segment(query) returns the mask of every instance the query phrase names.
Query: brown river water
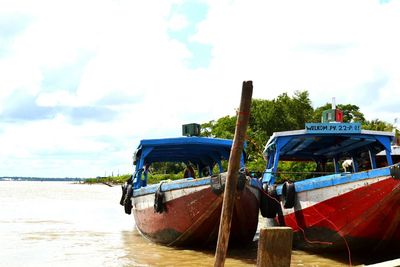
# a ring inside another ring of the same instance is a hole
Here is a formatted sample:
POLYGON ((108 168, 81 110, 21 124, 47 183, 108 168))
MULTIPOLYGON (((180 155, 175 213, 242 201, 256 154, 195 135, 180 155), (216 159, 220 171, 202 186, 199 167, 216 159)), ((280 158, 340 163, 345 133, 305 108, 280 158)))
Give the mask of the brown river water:
MULTIPOLYGON (((214 260, 214 251, 200 251, 172 248, 158 245, 150 242, 141 236, 135 227, 133 217, 124 214, 123 207, 119 205, 120 194, 121 190, 119 186, 111 187, 104 185, 89 185, 59 182, 38 182, 0 181, 0 266, 103 266, 213 266, 214 260)), ((291 266, 349 266, 347 253, 336 255, 316 255, 296 250, 292 252, 291 266)), ((257 248, 255 242, 253 246, 238 249, 230 250, 224 266, 255 266, 257 248)), ((359 266, 370 261, 359 257, 352 259, 352 266, 359 266)))

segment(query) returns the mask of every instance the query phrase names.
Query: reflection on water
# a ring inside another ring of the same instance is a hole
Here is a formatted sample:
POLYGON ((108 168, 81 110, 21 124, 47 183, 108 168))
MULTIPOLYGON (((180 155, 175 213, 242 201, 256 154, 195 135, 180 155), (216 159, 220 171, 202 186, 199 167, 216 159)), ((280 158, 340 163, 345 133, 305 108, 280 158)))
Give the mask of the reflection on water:
MULTIPOLYGON (((142 237, 134 227, 133 216, 124 215, 123 208, 119 205, 120 191, 118 186, 112 188, 102 185, 87 185, 57 182, 0 182, 0 266, 177 266, 212 266, 214 262, 214 250, 208 250, 200 251, 170 248, 152 243, 142 237)), ((347 255, 338 255, 344 257, 318 256, 299 251, 294 251, 292 257, 292 266, 347 266, 347 255)), ((257 249, 255 244, 249 247, 229 250, 225 266, 255 266, 257 249)), ((352 263, 360 264, 363 260, 352 263)))
MULTIPOLYGON (((127 252, 124 262, 128 264, 134 262, 141 266, 214 266, 214 250, 210 250, 198 251, 173 248, 158 245, 146 240, 136 231, 127 231, 123 233, 123 239, 127 252)), ((337 255, 332 258, 315 255, 300 251, 293 251, 291 263, 291 266, 348 266, 345 257, 339 259, 337 255)), ((227 266, 253 266, 256 264, 257 252, 257 247, 255 242, 253 245, 242 249, 230 249, 225 264, 227 266)))
MULTIPOLYGON (((181 249, 174 248, 158 245, 146 240, 136 231, 129 231, 123 232, 123 241, 125 245, 127 253, 125 258, 127 262, 135 262, 138 264, 145 266, 212 266, 214 263, 214 251, 209 250, 199 251, 197 250, 181 249)), ((226 261, 226 266, 254 266, 256 262, 255 258, 246 259, 243 254, 240 258, 231 255, 226 261)))

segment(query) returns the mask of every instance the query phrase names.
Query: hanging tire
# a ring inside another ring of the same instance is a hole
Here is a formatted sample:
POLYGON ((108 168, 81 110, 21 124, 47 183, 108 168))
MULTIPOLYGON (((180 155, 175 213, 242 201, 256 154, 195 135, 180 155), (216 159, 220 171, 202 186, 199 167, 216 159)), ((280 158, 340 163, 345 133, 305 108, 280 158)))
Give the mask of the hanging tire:
MULTIPOLYGON (((127 196, 128 187, 130 184, 130 190, 129 195, 130 193, 129 202, 133 192, 132 188, 133 178, 132 174, 129 179, 122 185, 121 184, 122 193, 120 201, 120 205, 125 206, 125 203, 128 201, 126 196, 127 196)), ((126 213, 126 208, 125 211, 126 213)), ((128 214, 130 214, 129 212, 128 214)))
POLYGON ((246 178, 246 174, 244 172, 240 171, 239 172, 237 184, 237 189, 238 191, 242 191, 245 187, 247 179, 246 178))
POLYGON ((280 204, 278 201, 278 196, 275 189, 268 190, 267 185, 268 184, 264 184, 263 187, 261 194, 260 203, 260 211, 262 216, 268 218, 275 218, 278 212, 278 211, 280 204))
POLYGON ((132 210, 132 201, 131 199, 133 191, 132 186, 131 184, 128 184, 126 188, 126 192, 124 202, 124 209, 126 214, 131 214, 132 210))
POLYGON ((286 182, 285 182, 282 187, 282 203, 284 207, 284 208, 289 209, 294 207, 296 198, 295 189, 294 183, 286 182))
POLYGON ((154 207, 154 212, 161 213, 163 213, 164 209, 164 193, 159 191, 158 190, 155 194, 154 207))
POLYGON ((161 182, 158 188, 158 189, 155 194, 154 203, 154 212, 161 213, 162 213, 166 210, 165 207, 164 202, 165 196, 161 189, 162 183, 164 182, 161 182))
POLYGON ((126 192, 126 184, 122 185, 121 184, 122 194, 120 201, 120 205, 122 205, 123 207, 124 204, 126 192))

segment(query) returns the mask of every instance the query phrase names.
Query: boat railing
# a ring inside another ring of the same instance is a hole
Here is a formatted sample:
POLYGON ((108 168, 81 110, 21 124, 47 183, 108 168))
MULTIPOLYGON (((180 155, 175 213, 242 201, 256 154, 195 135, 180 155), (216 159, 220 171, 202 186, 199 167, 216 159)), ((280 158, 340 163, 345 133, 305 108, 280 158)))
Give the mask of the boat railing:
POLYGON ((163 183, 151 184, 145 187, 142 187, 133 191, 133 195, 134 197, 143 195, 152 194, 156 192, 159 188, 163 191, 167 191, 185 188, 195 187, 199 186, 208 185, 210 184, 210 177, 202 177, 204 178, 199 178, 195 179, 191 178, 190 179, 186 178, 163 183))
MULTIPOLYGON (((276 172, 268 172, 269 173, 276 174, 274 175, 287 174, 307 174, 324 175, 335 174, 335 172, 316 172, 308 171, 310 172, 304 171, 280 171, 276 172)), ((267 173, 267 172, 263 172, 266 173, 267 173)))
MULTIPOLYGON (((381 167, 383 168, 372 169, 365 171, 354 173, 349 172, 331 173, 325 173, 326 175, 294 181, 296 186, 296 192, 300 192, 305 191, 336 185, 354 182, 361 181, 367 179, 374 178, 382 176, 390 176, 390 167, 381 167)), ((278 182, 277 191, 278 195, 280 195, 282 191, 282 183, 278 182)))
MULTIPOLYGON (((276 183, 280 183, 284 181, 290 181, 294 182, 313 178, 326 176, 338 174, 342 174, 340 173, 331 172, 311 171, 280 171, 274 172, 269 170, 265 170, 267 171, 262 172, 260 177, 272 177, 273 176, 276 183)), ((266 179, 269 180, 268 178, 266 179)))
POLYGON ((389 169, 391 167, 389 166, 374 169, 371 169, 359 172, 318 172, 296 171, 279 171, 277 172, 265 171, 262 173, 263 177, 267 174, 267 175, 274 176, 276 184, 281 184, 286 181, 294 182, 298 185, 299 184, 308 183, 312 183, 335 179, 340 183, 361 180, 382 175, 390 175, 389 169), (287 175, 286 177, 282 177, 281 175, 287 175), (342 180, 343 176, 346 179, 342 180), (297 176, 301 174, 301 177, 297 176))
MULTIPOLYGON (((356 182, 368 179, 382 177, 386 176, 390 176, 390 167, 381 167, 383 168, 372 169, 365 171, 354 173, 337 173, 329 175, 323 176, 307 179, 300 181, 296 181, 296 192, 304 191, 342 184, 356 182)), ((279 187, 277 188, 278 195, 280 193, 279 187)))

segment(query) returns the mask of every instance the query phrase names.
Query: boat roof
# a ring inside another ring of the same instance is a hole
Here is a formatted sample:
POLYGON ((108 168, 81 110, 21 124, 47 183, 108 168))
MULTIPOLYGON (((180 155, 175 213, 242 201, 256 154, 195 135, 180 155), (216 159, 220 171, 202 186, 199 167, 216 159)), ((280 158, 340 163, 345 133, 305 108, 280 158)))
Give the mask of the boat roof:
POLYGON ((390 150, 390 144, 394 137, 392 132, 373 131, 369 130, 346 131, 338 132, 339 126, 346 127, 353 130, 354 124, 348 123, 340 123, 332 124, 336 131, 328 131, 320 130, 326 128, 325 126, 331 127, 331 124, 319 124, 315 123, 312 128, 306 126, 306 129, 292 131, 276 132, 271 136, 267 143, 263 153, 267 156, 273 155, 279 149, 279 159, 284 160, 323 160, 333 158, 351 157, 365 151, 370 151, 375 154, 383 150, 390 150))
POLYGON ((150 164, 154 162, 181 162, 190 163, 203 166, 211 166, 222 159, 228 159, 229 157, 232 144, 232 140, 216 138, 198 137, 180 137, 176 138, 150 139, 141 140, 136 153, 136 158, 143 158, 145 164, 150 164))

